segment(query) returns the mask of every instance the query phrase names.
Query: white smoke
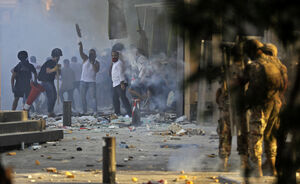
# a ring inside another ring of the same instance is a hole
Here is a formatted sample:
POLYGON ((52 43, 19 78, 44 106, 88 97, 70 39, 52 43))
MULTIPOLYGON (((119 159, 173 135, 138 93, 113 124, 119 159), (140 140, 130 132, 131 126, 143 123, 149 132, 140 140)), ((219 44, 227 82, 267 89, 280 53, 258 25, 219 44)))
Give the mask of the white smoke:
MULTIPOLYGON (((1 104, 1 109, 10 109, 12 104, 13 96, 11 89, 10 82, 11 74, 10 70, 18 63, 17 54, 19 50, 26 50, 30 55, 36 55, 38 64, 43 64, 46 58, 50 55, 53 48, 58 47, 63 50, 63 57, 60 62, 67 57, 69 59, 73 56, 79 56, 78 49, 78 42, 77 35, 75 31, 75 23, 78 23, 81 29, 83 38, 82 39, 83 45, 85 49, 96 48, 99 50, 110 47, 111 45, 108 39, 107 26, 107 19, 108 9, 106 0, 63 0, 65 1, 53 0, 48 12, 46 9, 46 1, 34 0, 20 1, 15 1, 16 4, 11 5, 7 8, 0 8, 0 15, 4 16, 0 20, 2 20, 0 29, 1 39, 0 47, 1 53, 1 95, 2 99, 1 104)), ((19 109, 21 106, 19 102, 19 109)))

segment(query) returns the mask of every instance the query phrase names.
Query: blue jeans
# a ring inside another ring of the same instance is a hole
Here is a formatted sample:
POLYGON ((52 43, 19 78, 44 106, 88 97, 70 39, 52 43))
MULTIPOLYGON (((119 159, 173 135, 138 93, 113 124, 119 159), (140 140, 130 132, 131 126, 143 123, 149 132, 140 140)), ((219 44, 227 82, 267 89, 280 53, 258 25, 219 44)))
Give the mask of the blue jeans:
POLYGON ((91 98, 92 106, 94 113, 97 112, 97 107, 96 90, 96 82, 83 82, 82 80, 80 87, 80 91, 82 103, 83 113, 86 113, 87 111, 87 100, 86 95, 87 97, 87 91, 90 89, 91 96, 88 97, 91 98))
POLYGON ((62 103, 65 101, 64 96, 63 97, 64 93, 67 93, 68 95, 68 101, 71 101, 72 102, 72 106, 75 110, 75 107, 73 95, 74 89, 71 89, 67 90, 61 89, 59 93, 60 98, 62 103))
POLYGON ((57 97, 57 94, 56 89, 54 84, 54 80, 53 82, 44 82, 43 80, 42 85, 44 88, 46 93, 47 99, 48 114, 49 113, 53 113, 54 108, 57 97))

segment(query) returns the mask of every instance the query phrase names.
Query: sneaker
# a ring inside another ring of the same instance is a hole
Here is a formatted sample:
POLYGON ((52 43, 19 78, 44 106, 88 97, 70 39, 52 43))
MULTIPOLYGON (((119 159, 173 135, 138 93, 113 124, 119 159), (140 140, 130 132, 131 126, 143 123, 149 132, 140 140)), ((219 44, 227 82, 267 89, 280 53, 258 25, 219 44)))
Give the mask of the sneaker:
POLYGON ((54 117, 56 116, 53 112, 48 114, 48 118, 51 117, 55 118, 54 117))

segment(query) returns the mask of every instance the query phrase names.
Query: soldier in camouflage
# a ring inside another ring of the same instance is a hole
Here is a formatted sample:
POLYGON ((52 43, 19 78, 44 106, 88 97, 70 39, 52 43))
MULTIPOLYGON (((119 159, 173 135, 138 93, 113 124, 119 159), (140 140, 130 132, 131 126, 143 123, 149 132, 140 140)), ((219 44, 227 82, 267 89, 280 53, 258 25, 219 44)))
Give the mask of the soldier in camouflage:
POLYGON ((262 49, 264 53, 268 55, 268 59, 273 62, 280 71, 281 77, 281 87, 279 90, 279 99, 276 95, 276 102, 274 106, 274 109, 270 115, 269 121, 268 123, 271 127, 272 125, 271 131, 264 134, 264 140, 265 148, 266 155, 267 161, 263 164, 263 168, 271 168, 271 174, 273 175, 277 175, 277 172, 275 166, 277 150, 277 145, 276 134, 279 128, 280 124, 279 114, 281 107, 282 102, 285 102, 284 95, 285 92, 287 88, 288 80, 287 70, 286 66, 281 63, 277 56, 277 50, 276 46, 270 43, 264 44, 264 45, 262 49))
POLYGON ((244 106, 244 93, 245 89, 244 78, 244 66, 241 49, 239 43, 231 49, 231 54, 233 57, 233 63, 229 69, 225 72, 229 74, 227 80, 223 80, 221 83, 221 87, 217 90, 216 101, 219 107, 220 111, 220 117, 217 130, 219 137, 219 156, 222 160, 222 164, 220 165, 220 169, 227 172, 228 158, 231 152, 232 136, 231 129, 233 125, 232 121, 236 122, 237 130, 237 148, 238 152, 241 157, 241 168, 242 170, 246 168, 248 164, 247 132, 246 113, 244 106), (229 91, 230 93, 230 100, 229 97, 229 91), (231 107, 231 112, 229 110, 231 107))
POLYGON ((231 144, 232 138, 231 133, 229 109, 229 102, 227 86, 225 79, 221 83, 221 87, 217 90, 216 97, 216 101, 218 105, 220 113, 220 118, 218 122, 217 132, 219 136, 219 156, 222 162, 221 166, 220 166, 223 171, 227 171, 228 169, 228 159, 230 155, 231 151, 231 144))
MULTIPOLYGON (((261 166, 262 164, 262 146, 264 137, 267 137, 271 135, 275 120, 271 120, 279 113, 278 109, 280 109, 281 104, 279 91, 282 87, 282 79, 280 70, 272 60, 272 58, 263 53, 262 49, 263 45, 262 43, 256 40, 249 40, 245 42, 243 49, 245 54, 251 59, 251 62, 247 64, 245 72, 246 80, 248 83, 248 88, 246 92, 246 99, 247 101, 246 105, 250 110, 251 114, 249 124, 248 147, 250 159, 252 161, 254 174, 259 177, 263 175, 261 166)), ((276 153, 272 144, 265 142, 265 148, 268 153, 270 158, 273 158, 274 152, 276 156, 276 153)))
POLYGON ((237 151, 241 158, 241 170, 244 170, 248 165, 248 145, 247 143, 248 127, 246 119, 246 111, 244 103, 245 99, 244 100, 245 92, 245 79, 244 75, 245 65, 243 61, 242 49, 240 43, 237 43, 231 50, 231 54, 233 57, 233 63, 230 69, 231 73, 230 78, 230 82, 229 86, 230 86, 231 99, 232 105, 231 105, 233 113, 232 114, 233 118, 231 119, 234 120, 237 128, 237 151))

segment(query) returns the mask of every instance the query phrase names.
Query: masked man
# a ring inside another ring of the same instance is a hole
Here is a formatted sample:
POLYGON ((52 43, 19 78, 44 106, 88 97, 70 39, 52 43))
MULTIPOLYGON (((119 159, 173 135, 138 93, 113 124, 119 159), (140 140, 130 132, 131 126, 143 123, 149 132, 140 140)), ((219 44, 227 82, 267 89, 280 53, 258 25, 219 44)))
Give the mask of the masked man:
POLYGON ((83 47, 82 42, 79 42, 79 49, 80 55, 83 61, 82 67, 81 80, 80 92, 82 103, 83 109, 83 113, 87 113, 87 102, 86 95, 87 97, 87 92, 90 88, 91 92, 93 113, 95 114, 97 113, 97 109, 96 88, 96 74, 99 72, 100 66, 99 62, 96 59, 97 55, 95 49, 90 49, 89 51, 89 55, 87 56, 83 51, 83 47))

